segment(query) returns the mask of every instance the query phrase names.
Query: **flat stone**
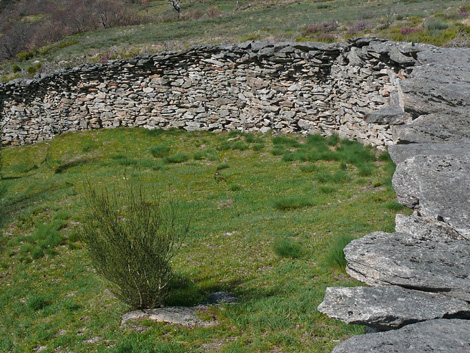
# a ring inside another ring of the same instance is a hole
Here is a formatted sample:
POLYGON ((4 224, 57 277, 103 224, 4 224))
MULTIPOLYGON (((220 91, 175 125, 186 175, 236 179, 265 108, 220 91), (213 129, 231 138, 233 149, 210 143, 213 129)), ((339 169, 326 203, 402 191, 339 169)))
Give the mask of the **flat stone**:
POLYGON ((437 240, 425 239, 403 233, 394 233, 374 232, 352 242, 344 248, 345 257, 348 263, 346 270, 351 276, 371 286, 396 285, 411 289, 439 293, 466 301, 470 301, 470 252, 470 242, 466 240, 437 240))
POLYGON ((386 124, 390 125, 403 123, 407 118, 402 108, 398 105, 389 105, 391 106, 386 106, 374 112, 367 113, 364 120, 368 123, 372 123, 382 125, 386 125, 386 124))
POLYGON ((217 292, 215 292, 210 295, 207 300, 206 303, 210 305, 219 304, 232 304, 237 303, 241 300, 235 295, 227 292, 221 291, 217 292))
POLYGON ((445 155, 449 154, 460 155, 466 155, 470 150, 470 144, 464 143, 436 142, 432 143, 417 143, 397 145, 393 145, 389 146, 388 151, 391 157, 395 164, 399 164, 409 158, 419 155, 429 156, 430 155, 445 155))
POLYGON ((198 315, 205 312, 206 307, 200 306, 202 307, 171 307, 137 310, 124 314, 121 321, 121 326, 130 320, 149 320, 185 326, 200 326, 205 327, 217 325, 217 321, 214 319, 207 321, 201 319, 198 315))
POLYGON ((351 338, 343 342, 334 349, 331 353, 363 353, 367 352, 380 353, 466 353, 470 352, 470 321, 455 319, 449 320, 441 319, 418 323, 406 326, 398 330, 357 336, 351 338))
POLYGON ((399 163, 392 180, 399 202, 408 207, 415 208, 423 216, 443 221, 451 226, 460 234, 470 240, 470 154, 456 151, 451 154, 437 155, 417 155, 399 163))
POLYGON ((428 239, 442 240, 443 239, 451 239, 460 240, 466 239, 453 228, 444 222, 439 221, 435 219, 416 216, 414 215, 408 216, 400 214, 397 214, 395 218, 395 232, 411 234, 417 237, 428 239))
MULTIPOLYGON (((463 142, 470 143, 470 114, 468 115, 457 112, 450 112, 446 113, 442 113, 422 115, 408 124, 399 126, 394 126, 392 130, 393 138, 395 143, 413 143, 436 142, 463 142)), ((470 106, 465 109, 470 111, 470 106)))
POLYGON ((470 72, 467 67, 470 67, 470 49, 431 48, 418 53, 418 61, 420 65, 415 66, 409 79, 402 80, 401 84, 401 88, 403 95, 405 111, 412 112, 415 116, 438 113, 451 116, 460 115, 468 115, 468 108, 470 105, 470 72))
POLYGON ((387 286, 385 287, 345 287, 327 288, 324 300, 319 306, 318 310, 332 318, 340 320, 349 324, 355 324, 366 325, 379 330, 385 330, 396 329, 409 324, 422 321, 444 318, 470 318, 470 305, 464 301, 433 293, 427 293, 395 286, 387 286))

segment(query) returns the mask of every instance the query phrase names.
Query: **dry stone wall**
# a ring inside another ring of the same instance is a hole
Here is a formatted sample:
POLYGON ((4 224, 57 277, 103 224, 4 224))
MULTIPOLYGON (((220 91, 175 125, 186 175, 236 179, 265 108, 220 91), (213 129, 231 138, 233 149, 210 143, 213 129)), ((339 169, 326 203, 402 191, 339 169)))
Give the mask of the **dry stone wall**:
MULTIPOLYGON (((332 134, 337 133, 342 136, 379 146, 390 144, 392 140, 390 125, 403 123, 397 116, 395 108, 399 99, 399 81, 405 78, 414 64, 417 47, 370 38, 335 44, 311 43, 278 43, 248 42, 236 45, 197 46, 184 51, 137 57, 129 60, 118 60, 103 64, 89 64, 27 80, 17 80, 0 86, 0 111, 3 128, 3 145, 22 145, 50 139, 57 134, 72 131, 123 126, 153 128, 182 128, 188 130, 233 130, 284 133, 292 132, 332 134), (390 120, 390 109, 394 118, 390 120)), ((398 116, 404 113, 399 107, 398 116)))

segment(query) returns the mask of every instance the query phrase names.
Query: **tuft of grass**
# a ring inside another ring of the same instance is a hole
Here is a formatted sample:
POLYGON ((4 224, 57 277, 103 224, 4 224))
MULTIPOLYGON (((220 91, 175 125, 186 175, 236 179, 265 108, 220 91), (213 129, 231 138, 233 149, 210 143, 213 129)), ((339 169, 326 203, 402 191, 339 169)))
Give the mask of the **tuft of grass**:
POLYGON ((301 245, 297 242, 289 238, 283 238, 275 241, 273 245, 273 249, 276 254, 281 257, 288 258, 296 259, 302 256, 303 252, 301 245))
POLYGON ((314 203, 308 198, 300 196, 289 196, 291 197, 286 197, 278 199, 274 202, 274 208, 278 210, 293 210, 301 208, 310 207, 314 205, 314 203))
MULTIPOLYGON (((168 156, 171 150, 169 146, 165 145, 158 145, 151 147, 149 151, 153 157, 158 158, 162 158, 168 156)), ((157 130, 153 130, 151 131, 155 131, 157 130)))
POLYGON ((223 164, 218 165, 216 169, 217 170, 222 170, 230 168, 229 164, 225 163, 221 163, 223 164))
POLYGON ((282 136, 276 136, 272 138, 272 141, 275 146, 294 147, 301 147, 301 143, 296 140, 298 139, 282 136))
POLYGON ((331 267, 335 268, 344 269, 347 264, 344 254, 344 249, 349 243, 355 239, 354 237, 345 235, 341 235, 334 238, 331 243, 330 248, 326 256, 326 264, 331 267))
POLYGON ((299 168, 302 172, 307 173, 312 173, 317 171, 318 169, 318 167, 316 165, 312 164, 308 165, 301 165, 299 168))
POLYGON ((404 209, 406 207, 396 201, 389 201, 385 204, 385 208, 392 211, 399 211, 404 209))
POLYGON ((229 190, 232 191, 240 191, 242 189, 240 185, 232 183, 232 184, 229 185, 229 190))
POLYGON ((189 160, 190 159, 190 155, 182 153, 176 153, 178 154, 173 154, 175 155, 165 157, 164 160, 167 163, 176 164, 183 163, 189 160))
POLYGON ((27 306, 32 310, 37 311, 44 309, 46 307, 51 304, 49 300, 45 296, 39 295, 35 295, 31 297, 30 297, 27 302, 27 306))
POLYGON ((344 183, 350 181, 351 179, 347 171, 343 170, 339 170, 334 173, 331 173, 327 171, 322 171, 318 172, 315 176, 316 180, 320 183, 344 183))

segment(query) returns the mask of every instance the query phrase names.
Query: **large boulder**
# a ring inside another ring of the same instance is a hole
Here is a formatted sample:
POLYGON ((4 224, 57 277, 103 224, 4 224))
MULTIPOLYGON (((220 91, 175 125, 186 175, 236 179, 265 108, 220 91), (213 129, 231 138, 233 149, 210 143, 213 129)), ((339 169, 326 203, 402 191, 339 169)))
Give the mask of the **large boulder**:
POLYGON ((453 152, 452 154, 438 155, 417 155, 399 163, 393 178, 393 186, 397 194, 399 202, 408 207, 417 209, 422 216, 430 217, 448 224, 464 237, 470 239, 470 183, 470 154, 466 152, 459 153, 453 152))
POLYGON ((388 151, 393 161, 397 165, 412 157, 419 155, 429 156, 432 155, 447 155, 451 154, 457 156, 466 156, 470 151, 470 144, 466 143, 455 143, 438 142, 434 143, 418 143, 398 145, 392 145, 388 147, 388 151))
POLYGON ((401 233, 394 233, 374 232, 352 242, 344 248, 345 257, 348 262, 346 270, 351 276, 371 286, 398 285, 406 288, 439 293, 470 302, 470 261, 470 242, 466 240, 436 240, 419 238, 409 234, 401 233))
POLYGON ((470 72, 468 69, 470 66, 470 49, 461 49, 435 48, 436 47, 421 51, 417 54, 418 60, 418 64, 414 67, 410 78, 401 81, 401 89, 403 96, 404 107, 405 111, 415 116, 434 114, 436 113, 451 116, 461 115, 468 116, 468 108, 470 105, 470 72))
MULTIPOLYGON (((408 143, 443 142, 443 141, 456 142, 470 142, 470 114, 459 111, 453 111, 457 108, 449 108, 450 112, 446 113, 441 113, 421 115, 414 120, 406 124, 392 127, 392 133, 394 142, 399 144, 408 143)), ((465 109, 470 109, 470 106, 465 109)))
POLYGON ((366 325, 377 330, 385 330, 396 329, 408 324, 428 320, 444 318, 470 318, 470 306, 467 302, 434 293, 428 293, 395 286, 387 286, 385 287, 333 287, 327 288, 324 300, 318 307, 319 311, 333 318, 338 319, 349 324, 355 324, 366 325))
POLYGON ((381 353, 466 353, 470 352, 470 321, 455 319, 451 320, 442 319, 428 321, 406 326, 398 330, 357 336, 351 338, 343 342, 334 349, 331 353, 362 353, 366 352, 381 353))

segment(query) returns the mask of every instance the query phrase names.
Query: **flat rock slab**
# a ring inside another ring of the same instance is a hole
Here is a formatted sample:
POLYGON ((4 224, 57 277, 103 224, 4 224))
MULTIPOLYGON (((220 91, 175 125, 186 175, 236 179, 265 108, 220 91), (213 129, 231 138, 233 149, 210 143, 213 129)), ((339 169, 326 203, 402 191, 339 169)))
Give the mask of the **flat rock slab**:
POLYGON ((437 294, 406 289, 396 286, 387 286, 385 287, 333 287, 327 288, 324 300, 319 306, 318 310, 332 318, 340 320, 349 324, 355 324, 366 325, 379 330, 385 330, 396 329, 409 324, 428 320, 444 318, 470 318, 470 304, 464 301, 437 294))
POLYGON ((470 153, 461 153, 455 152, 451 154, 437 155, 417 155, 399 163, 392 180, 399 202, 408 207, 417 209, 422 216, 429 217, 442 221, 448 224, 464 237, 470 240, 470 153))
POLYGON ((352 242, 344 248, 345 257, 348 262, 346 270, 351 276, 371 286, 396 285, 408 288, 430 292, 437 292, 470 302, 470 242, 466 240, 433 240, 419 238, 409 234, 401 233, 394 233, 374 232, 352 242))
POLYGON ((440 240, 449 240, 453 239, 458 240, 467 239, 462 236, 453 228, 446 223, 432 218, 428 218, 412 215, 408 216, 400 214, 397 214, 395 218, 395 231, 399 233, 404 233, 411 234, 416 237, 427 239, 440 240))
MULTIPOLYGON (((399 144, 410 143, 442 142, 445 141, 470 143, 470 114, 465 114, 461 112, 453 112, 451 111, 447 113, 421 115, 411 122, 403 125, 397 125, 392 128, 392 134, 394 142, 399 144)), ((470 106, 466 108, 470 110, 470 106)))
POLYGON ((418 323, 406 326, 398 330, 364 335, 356 336, 349 339, 343 342, 334 349, 331 353, 440 353, 466 353, 470 352, 470 321, 455 319, 449 320, 441 319, 418 323))
POLYGON ((470 152, 470 143, 435 142, 437 143, 417 143, 398 145, 392 145, 388 147, 388 151, 394 163, 398 165, 410 158, 418 155, 425 156, 441 156, 445 155, 464 156, 468 155, 470 152))
POLYGON ((438 114, 453 116, 460 115, 464 116, 468 115, 468 106, 470 106, 470 72, 467 67, 470 67, 470 49, 446 49, 434 47, 417 53, 418 63, 413 69, 413 71, 409 79, 401 81, 401 90, 403 95, 404 111, 412 113, 416 116, 439 113, 438 114))
POLYGON ((202 306, 200 307, 173 307, 137 310, 124 314, 122 318, 121 325, 130 320, 148 320, 186 326, 198 326, 207 327, 217 325, 218 322, 214 319, 206 320, 201 319, 200 317, 205 315, 207 307, 202 306))

